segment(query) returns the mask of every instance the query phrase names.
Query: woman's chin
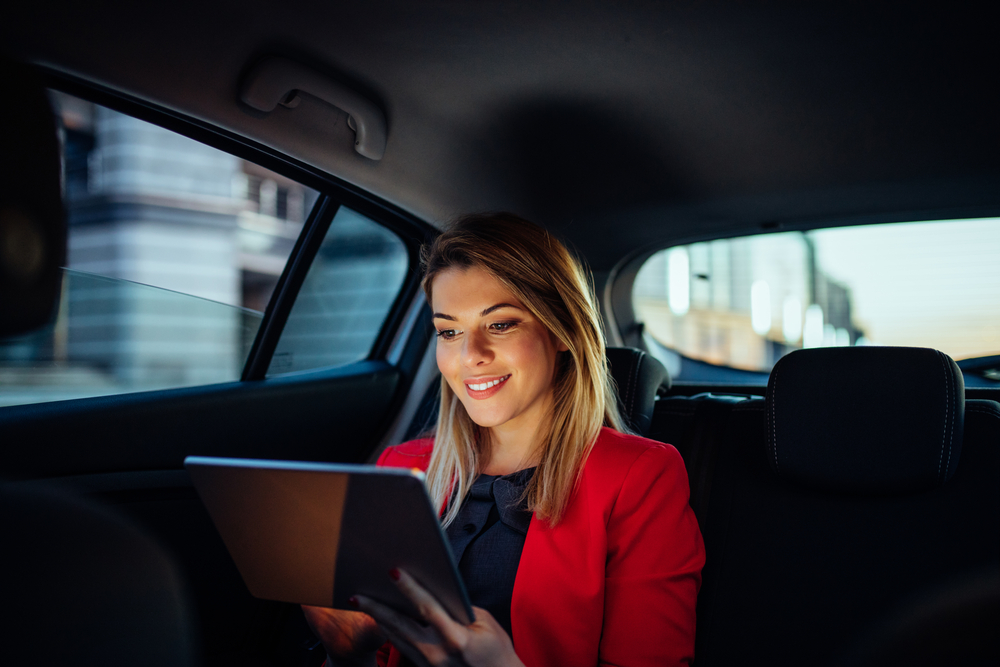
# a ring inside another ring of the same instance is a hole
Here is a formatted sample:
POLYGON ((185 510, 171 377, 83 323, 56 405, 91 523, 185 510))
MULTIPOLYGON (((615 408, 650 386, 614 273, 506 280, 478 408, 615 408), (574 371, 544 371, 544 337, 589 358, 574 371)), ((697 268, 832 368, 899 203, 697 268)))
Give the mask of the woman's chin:
POLYGON ((466 406, 466 411, 472 421, 481 428, 486 429, 492 428, 503 425, 509 420, 509 416, 498 414, 492 411, 477 409, 470 410, 466 406))
POLYGON ((493 417, 479 417, 472 415, 469 416, 475 424, 481 428, 486 429, 490 429, 502 425, 506 420, 493 417))

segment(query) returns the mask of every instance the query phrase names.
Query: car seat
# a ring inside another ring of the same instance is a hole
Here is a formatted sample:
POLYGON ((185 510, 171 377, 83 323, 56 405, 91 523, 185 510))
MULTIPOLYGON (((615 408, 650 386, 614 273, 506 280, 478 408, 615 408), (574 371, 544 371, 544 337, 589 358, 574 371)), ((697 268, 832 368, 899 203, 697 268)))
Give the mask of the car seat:
MULTIPOLYGON (((108 508, 51 487, 28 481, 0 483, 0 533, 4 542, 0 555, 0 607, 2 611, 0 665, 131 665, 184 667, 196 663, 190 609, 183 580, 168 554, 138 526, 108 508)), ((0 58, 4 120, 0 128, 0 280, 0 335, 22 334, 51 320, 61 284, 61 266, 65 260, 66 229, 61 197, 59 150, 52 114, 45 93, 32 69, 0 58)), ((4 449, 30 446, 30 442, 4 439, 4 449)))

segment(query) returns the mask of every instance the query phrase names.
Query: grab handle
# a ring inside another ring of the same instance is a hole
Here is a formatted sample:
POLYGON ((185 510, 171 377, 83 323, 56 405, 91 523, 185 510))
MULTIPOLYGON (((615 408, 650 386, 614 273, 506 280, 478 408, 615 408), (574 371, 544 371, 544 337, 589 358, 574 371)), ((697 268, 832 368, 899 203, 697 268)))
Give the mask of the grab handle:
POLYGON ((257 63, 246 78, 241 91, 241 99, 250 106, 264 112, 273 111, 279 103, 292 107, 297 105, 297 91, 305 92, 348 113, 348 126, 356 132, 355 149, 359 154, 374 160, 380 160, 384 155, 387 137, 386 119, 380 108, 372 102, 344 85, 293 61, 280 57, 269 57, 257 63))

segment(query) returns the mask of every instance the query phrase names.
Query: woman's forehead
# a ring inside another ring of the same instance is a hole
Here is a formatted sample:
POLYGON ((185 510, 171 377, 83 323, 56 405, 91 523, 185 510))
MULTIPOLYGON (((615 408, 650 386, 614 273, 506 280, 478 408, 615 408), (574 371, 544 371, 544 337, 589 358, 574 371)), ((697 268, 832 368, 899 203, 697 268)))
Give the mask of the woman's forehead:
POLYGON ((436 275, 433 280, 432 307, 435 315, 444 314, 454 317, 482 316, 505 306, 524 309, 523 305, 504 283, 489 272, 479 267, 459 268, 448 268, 436 275))

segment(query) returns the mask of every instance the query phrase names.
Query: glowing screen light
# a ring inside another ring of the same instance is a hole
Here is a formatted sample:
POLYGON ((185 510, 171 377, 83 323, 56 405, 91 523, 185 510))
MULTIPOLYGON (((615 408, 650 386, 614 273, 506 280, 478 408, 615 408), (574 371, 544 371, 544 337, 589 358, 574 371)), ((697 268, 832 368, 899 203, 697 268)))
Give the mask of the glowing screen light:
POLYGON ((803 348, 810 348, 822 347, 824 339, 824 321, 822 307, 817 304, 812 304, 806 310, 803 331, 803 348))
POLYGON ((802 337, 802 309, 800 300, 794 296, 789 296, 784 299, 782 313, 782 332, 785 341, 789 343, 795 343, 802 337))
POLYGON ((671 312, 676 315, 684 315, 689 311, 690 303, 690 276, 689 259, 687 249, 683 247, 677 247, 668 251, 667 255, 668 275, 668 301, 671 312))
POLYGON ((759 335, 763 335, 770 331, 772 322, 770 295, 770 291, 768 283, 763 280, 756 280, 751 287, 751 322, 753 330, 759 335))

